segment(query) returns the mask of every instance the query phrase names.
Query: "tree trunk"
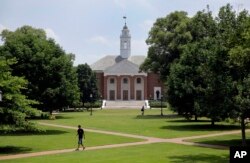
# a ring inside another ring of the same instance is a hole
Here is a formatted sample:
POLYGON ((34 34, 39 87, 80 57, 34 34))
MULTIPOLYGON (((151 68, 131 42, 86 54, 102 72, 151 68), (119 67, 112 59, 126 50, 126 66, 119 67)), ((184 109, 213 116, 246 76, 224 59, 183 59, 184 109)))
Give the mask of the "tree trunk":
POLYGON ((51 107, 49 111, 50 113, 50 115, 52 115, 53 109, 51 107))
POLYGON ((242 140, 242 146, 246 146, 246 141, 245 128, 245 122, 244 121, 245 119, 243 115, 241 118, 241 126, 242 140))
POLYGON ((211 126, 214 126, 215 124, 215 122, 212 118, 211 122, 211 126))
POLYGON ((195 121, 198 121, 198 117, 195 113, 195 121))

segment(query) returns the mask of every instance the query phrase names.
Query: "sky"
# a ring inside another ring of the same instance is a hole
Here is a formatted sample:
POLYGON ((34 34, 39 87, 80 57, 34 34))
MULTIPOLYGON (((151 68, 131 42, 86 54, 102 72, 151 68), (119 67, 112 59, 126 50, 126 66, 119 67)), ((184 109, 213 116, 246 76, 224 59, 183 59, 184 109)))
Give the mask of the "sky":
POLYGON ((13 31, 20 27, 27 25, 37 28, 41 28, 45 30, 48 37, 53 38, 66 52, 75 54, 75 58, 74 65, 87 63, 90 65, 107 55, 119 55, 120 51, 119 41, 121 32, 124 25, 123 15, 127 17, 127 25, 130 31, 131 37, 131 55, 147 55, 147 50, 148 48, 145 42, 148 36, 148 33, 156 19, 165 16, 174 11, 186 11, 191 18, 197 11, 205 9, 208 4, 214 16, 218 13, 220 7, 230 3, 237 12, 246 9, 250 12, 250 0, 0 0, 0 33, 3 29, 7 29, 13 31))

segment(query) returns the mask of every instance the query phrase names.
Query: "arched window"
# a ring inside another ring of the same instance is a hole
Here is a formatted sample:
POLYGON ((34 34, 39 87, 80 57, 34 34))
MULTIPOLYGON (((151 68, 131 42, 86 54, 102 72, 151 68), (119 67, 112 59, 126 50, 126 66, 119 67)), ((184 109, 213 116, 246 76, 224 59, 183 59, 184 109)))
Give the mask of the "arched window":
POLYGON ((127 49, 127 45, 128 47, 126 40, 124 43, 124 49, 127 49))
POLYGON ((136 81, 137 84, 141 84, 141 78, 137 78, 136 81))
POLYGON ((114 78, 111 78, 110 80, 110 84, 114 84, 115 80, 114 82, 114 78))
POLYGON ((127 84, 128 83, 128 79, 126 78, 124 78, 123 81, 124 84, 127 84))

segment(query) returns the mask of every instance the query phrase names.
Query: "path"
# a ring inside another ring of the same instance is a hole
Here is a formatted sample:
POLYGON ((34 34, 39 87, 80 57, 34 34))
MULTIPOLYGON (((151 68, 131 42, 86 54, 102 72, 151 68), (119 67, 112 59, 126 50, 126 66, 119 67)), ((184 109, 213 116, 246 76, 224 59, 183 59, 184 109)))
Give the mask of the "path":
MULTIPOLYGON (((139 142, 128 143, 118 144, 106 145, 100 146, 88 147, 84 150, 93 150, 104 149, 122 147, 132 146, 148 144, 156 143, 160 143, 166 142, 180 144, 188 145, 192 145, 211 148, 224 149, 228 149, 228 147, 227 146, 215 145, 206 144, 190 142, 184 141, 187 140, 201 138, 217 136, 233 134, 234 134, 242 132, 240 130, 223 132, 211 134, 194 136, 178 138, 171 138, 169 139, 159 138, 129 134, 116 132, 99 130, 91 129, 85 129, 85 131, 99 133, 113 135, 128 137, 133 138, 143 139, 145 141, 139 142)), ((66 149, 58 150, 46 151, 30 153, 22 154, 8 155, 4 156, 0 156, 0 160, 5 160, 18 158, 22 158, 38 156, 47 155, 58 154, 71 152, 75 151, 75 147, 74 149, 66 149)), ((77 130, 75 129, 78 129, 76 127, 46 123, 41 122, 38 124, 49 126, 58 127, 77 130)), ((249 129, 245 131, 250 131, 250 129, 249 129)))

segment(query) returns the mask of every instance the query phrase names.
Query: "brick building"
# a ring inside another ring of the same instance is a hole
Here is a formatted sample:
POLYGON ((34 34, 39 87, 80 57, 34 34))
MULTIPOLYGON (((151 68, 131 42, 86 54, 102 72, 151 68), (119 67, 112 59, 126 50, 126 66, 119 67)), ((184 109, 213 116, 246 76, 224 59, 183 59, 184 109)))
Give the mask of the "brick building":
POLYGON ((160 98, 163 90, 163 85, 159 78, 159 74, 151 73, 139 72, 139 67, 144 61, 146 57, 144 56, 131 56, 131 38, 128 27, 125 23, 120 36, 120 55, 116 56, 112 55, 105 56, 90 66, 96 73, 99 91, 103 99, 110 100, 137 100, 158 99, 160 98))

